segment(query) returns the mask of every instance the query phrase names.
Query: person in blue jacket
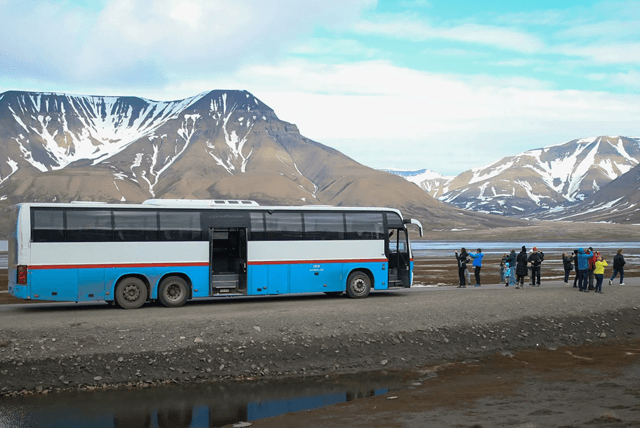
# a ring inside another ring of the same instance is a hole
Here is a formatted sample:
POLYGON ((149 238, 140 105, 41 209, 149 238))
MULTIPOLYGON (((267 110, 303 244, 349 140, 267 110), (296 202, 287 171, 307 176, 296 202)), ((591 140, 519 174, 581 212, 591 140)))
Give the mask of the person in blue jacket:
POLYGON ((577 260, 578 267, 579 273, 579 279, 578 283, 580 292, 588 292, 588 277, 589 263, 590 253, 585 253, 585 251, 582 247, 578 249, 577 260))
POLYGON ((475 286, 477 287, 481 286, 480 271, 481 271, 483 254, 480 248, 478 248, 476 254, 470 253, 469 256, 474 259, 473 260, 472 266, 474 267, 474 274, 476 283, 475 286))

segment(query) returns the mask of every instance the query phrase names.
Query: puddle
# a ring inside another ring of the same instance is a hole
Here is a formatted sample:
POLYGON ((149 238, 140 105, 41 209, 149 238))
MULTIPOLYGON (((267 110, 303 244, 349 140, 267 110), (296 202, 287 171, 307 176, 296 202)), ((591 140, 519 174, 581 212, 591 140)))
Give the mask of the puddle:
POLYGON ((0 428, 54 427, 58 428, 69 427, 116 428, 126 427, 144 428, 216 427, 241 422, 249 422, 286 413, 309 410, 366 397, 380 395, 405 386, 400 373, 376 372, 330 377, 243 382, 222 382, 182 386, 172 386, 143 389, 64 393, 48 395, 5 398, 0 405, 0 428))

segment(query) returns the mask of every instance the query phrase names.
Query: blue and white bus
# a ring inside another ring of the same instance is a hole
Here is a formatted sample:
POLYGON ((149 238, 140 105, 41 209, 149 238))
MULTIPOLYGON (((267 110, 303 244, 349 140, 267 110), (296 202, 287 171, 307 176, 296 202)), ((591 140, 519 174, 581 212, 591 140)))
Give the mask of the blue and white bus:
POLYGON ((412 223, 418 226, 422 237, 422 227, 417 220, 404 220, 398 210, 386 208, 350 208, 319 206, 287 207, 263 207, 252 201, 234 200, 148 200, 140 204, 112 204, 92 202, 64 203, 28 203, 16 205, 12 212, 12 230, 9 237, 9 293, 20 299, 75 302, 105 301, 127 309, 138 308, 148 301, 158 301, 168 307, 182 306, 187 300, 224 295, 271 295, 293 293, 346 293, 353 298, 365 298, 372 288, 376 290, 411 286, 413 263, 407 228, 412 223))

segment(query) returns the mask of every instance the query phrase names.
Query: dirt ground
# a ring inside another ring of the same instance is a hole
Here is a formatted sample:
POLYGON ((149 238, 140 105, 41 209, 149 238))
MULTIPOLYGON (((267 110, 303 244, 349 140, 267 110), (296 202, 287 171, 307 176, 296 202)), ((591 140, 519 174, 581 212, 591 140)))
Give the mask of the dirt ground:
POLYGON ((282 428, 303 426, 308 428, 355 427, 389 428, 394 427, 543 427, 640 427, 640 340, 576 347, 532 349, 514 353, 506 352, 493 354, 485 358, 464 360, 419 368, 414 373, 409 387, 380 396, 340 404, 307 412, 299 412, 255 422, 253 426, 257 428, 282 428))

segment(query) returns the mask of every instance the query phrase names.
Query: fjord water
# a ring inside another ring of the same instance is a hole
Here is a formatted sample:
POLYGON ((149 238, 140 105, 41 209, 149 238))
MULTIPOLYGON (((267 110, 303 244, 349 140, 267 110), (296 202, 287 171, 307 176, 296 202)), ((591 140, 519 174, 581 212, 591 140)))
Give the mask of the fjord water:
POLYGON ((243 422, 249 422, 290 412, 302 411, 387 393, 391 388, 401 387, 398 375, 385 372, 375 372, 366 374, 263 381, 229 382, 218 382, 206 384, 180 385, 155 388, 105 391, 62 393, 43 396, 31 396, 4 398, 0 404, 0 427, 25 428, 30 427, 51 428, 80 427, 107 428, 123 427, 132 428, 189 427, 193 428, 214 427, 243 422))
POLYGON ((519 252, 524 244, 529 252, 534 246, 546 254, 560 254, 564 252, 571 252, 575 249, 582 247, 586 248, 590 246, 599 251, 606 257, 612 258, 620 247, 625 249, 625 256, 637 256, 640 251, 640 241, 626 242, 577 242, 573 241, 555 242, 522 242, 508 241, 486 242, 462 241, 413 241, 411 244, 415 256, 422 257, 442 257, 453 256, 454 252, 460 250, 463 246, 470 252, 475 252, 477 248, 481 248, 484 254, 501 254, 510 252, 512 249, 519 252))

